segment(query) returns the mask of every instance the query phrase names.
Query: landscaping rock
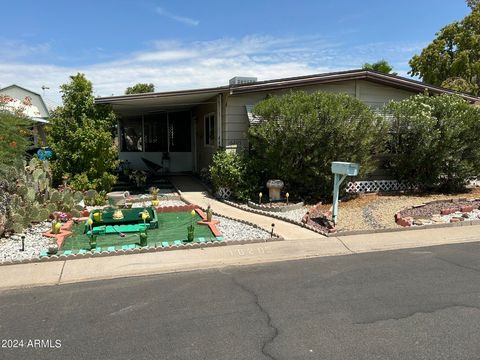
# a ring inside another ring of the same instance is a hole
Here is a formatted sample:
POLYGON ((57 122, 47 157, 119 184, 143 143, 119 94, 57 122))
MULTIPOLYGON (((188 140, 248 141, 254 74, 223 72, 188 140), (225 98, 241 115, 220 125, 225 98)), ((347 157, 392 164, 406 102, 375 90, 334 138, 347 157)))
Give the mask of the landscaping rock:
POLYGON ((52 239, 42 236, 42 233, 47 231, 51 228, 51 224, 48 222, 44 222, 34 225, 20 234, 16 234, 8 238, 0 239, 0 262, 18 261, 38 258, 41 252, 48 251, 48 247, 54 243, 52 239), (21 245, 21 236, 25 237, 24 241, 25 249, 24 251, 20 251, 21 245))
POLYGON ((460 209, 461 212, 465 213, 472 212, 475 208, 476 207, 470 205, 468 206, 462 206, 460 209))
POLYGON ((454 213, 455 213, 455 209, 453 208, 444 208, 446 209, 442 209, 440 213, 442 215, 448 215, 454 213))
POLYGON ((217 227, 223 236, 225 240, 241 240, 262 239, 266 239, 270 238, 270 233, 266 231, 247 224, 220 216, 214 216, 213 219, 215 220, 219 220, 220 222, 217 227))

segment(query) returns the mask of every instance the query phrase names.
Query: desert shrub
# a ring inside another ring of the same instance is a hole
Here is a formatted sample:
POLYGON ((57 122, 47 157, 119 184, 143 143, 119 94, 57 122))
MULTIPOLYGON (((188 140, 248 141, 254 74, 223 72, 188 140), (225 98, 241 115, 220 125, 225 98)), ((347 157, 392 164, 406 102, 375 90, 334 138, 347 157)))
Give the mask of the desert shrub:
POLYGON ((433 96, 426 94, 422 94, 397 102, 391 102, 385 109, 392 119, 391 134, 388 145, 390 153, 389 167, 392 175, 401 180, 416 186, 423 191, 455 191, 463 189, 469 176, 478 175, 480 168, 480 141, 478 137, 480 133, 480 108, 471 105, 458 96, 447 95, 433 96))
POLYGON ((376 155, 384 149, 387 128, 385 121, 362 102, 346 94, 338 94, 322 92, 311 93, 293 91, 285 95, 271 97, 257 104, 254 108, 254 113, 264 119, 261 124, 250 128, 249 133, 251 157, 255 159, 254 165, 256 173, 262 183, 271 178, 278 178, 284 181, 291 194, 307 199, 330 198, 333 182, 330 169, 332 161, 349 161, 361 164, 361 174, 367 174, 376 168, 376 155))
POLYGON ((109 106, 95 105, 91 81, 87 80, 82 73, 71 77, 71 82, 61 86, 63 105, 54 112, 50 120, 51 125, 48 130, 49 142, 54 152, 54 158, 52 162, 52 167, 55 183, 59 184, 63 176, 68 175, 71 187, 77 190, 95 189, 101 191, 109 191, 117 178, 113 174, 118 165, 117 152, 113 138, 113 129, 115 122, 115 115, 109 106))

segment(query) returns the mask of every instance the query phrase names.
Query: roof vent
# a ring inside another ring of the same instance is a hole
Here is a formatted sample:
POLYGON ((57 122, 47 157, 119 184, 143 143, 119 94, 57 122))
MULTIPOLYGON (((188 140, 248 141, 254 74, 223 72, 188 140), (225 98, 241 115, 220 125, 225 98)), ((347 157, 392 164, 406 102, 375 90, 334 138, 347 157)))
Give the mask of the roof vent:
POLYGON ((236 76, 229 80, 229 84, 230 86, 235 85, 240 85, 249 84, 257 82, 257 78, 255 77, 244 77, 236 76))

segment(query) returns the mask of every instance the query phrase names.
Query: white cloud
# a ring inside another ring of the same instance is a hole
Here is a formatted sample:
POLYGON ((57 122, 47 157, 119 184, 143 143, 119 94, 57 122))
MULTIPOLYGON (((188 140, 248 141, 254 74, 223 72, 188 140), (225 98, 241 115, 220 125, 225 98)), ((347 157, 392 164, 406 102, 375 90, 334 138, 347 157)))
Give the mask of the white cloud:
MULTIPOLYGON (((20 63, 7 57, 0 57, 0 87, 15 83, 41 93, 41 85, 49 86, 46 95, 60 103, 59 85, 68 81, 68 77, 78 72, 83 72, 93 83, 96 96, 121 95, 127 87, 139 82, 154 83, 157 91, 162 91, 226 85, 229 79, 235 76, 255 76, 262 80, 348 69, 359 68, 364 61, 375 61, 379 58, 372 48, 380 48, 380 44, 348 47, 321 37, 288 37, 280 38, 253 35, 240 38, 224 38, 208 41, 198 41, 190 43, 184 43, 177 41, 160 41, 152 43, 148 51, 133 53, 117 60, 82 66, 59 66, 35 63, 31 64, 20 63)), ((406 69, 409 47, 417 48, 416 44, 412 45, 402 43, 395 45, 391 43, 387 50, 387 54, 382 56, 395 65, 400 64, 406 69)), ((404 75, 403 67, 395 66, 396 70, 404 75)))
POLYGON ((194 26, 198 26, 199 24, 199 20, 194 19, 187 17, 181 16, 171 13, 160 7, 157 7, 155 10, 159 15, 164 16, 173 20, 187 25, 194 26))
POLYGON ((0 38, 0 59, 15 59, 25 57, 34 54, 38 55, 47 53, 50 49, 50 44, 44 43, 33 45, 28 44, 22 41, 11 40, 2 38, 0 38))

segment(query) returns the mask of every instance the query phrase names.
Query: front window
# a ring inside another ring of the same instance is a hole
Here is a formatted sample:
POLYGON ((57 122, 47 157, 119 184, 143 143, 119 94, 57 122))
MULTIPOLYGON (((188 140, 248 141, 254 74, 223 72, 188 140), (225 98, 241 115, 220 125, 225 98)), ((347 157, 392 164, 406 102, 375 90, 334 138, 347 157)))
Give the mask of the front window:
POLYGON ((204 139, 205 145, 213 146, 215 142, 215 113, 211 113, 204 116, 204 139))

